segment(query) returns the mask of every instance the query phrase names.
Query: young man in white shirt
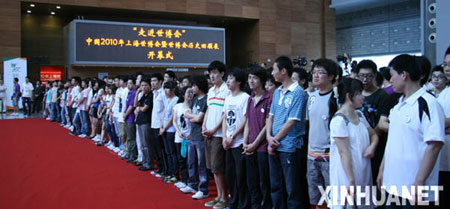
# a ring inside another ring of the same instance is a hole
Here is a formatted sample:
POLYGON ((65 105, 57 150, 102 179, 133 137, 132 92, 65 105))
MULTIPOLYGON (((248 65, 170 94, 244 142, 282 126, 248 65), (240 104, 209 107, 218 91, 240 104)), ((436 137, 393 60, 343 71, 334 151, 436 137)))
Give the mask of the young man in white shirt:
POLYGON ((226 66, 220 61, 214 61, 208 66, 208 70, 211 82, 214 86, 209 91, 207 95, 207 104, 208 108, 205 114, 204 121, 202 127, 202 133, 205 138, 205 154, 206 166, 211 170, 214 175, 218 196, 213 200, 205 203, 205 207, 224 208, 228 206, 228 197, 226 184, 224 175, 225 171, 225 152, 222 145, 222 122, 224 118, 223 112, 224 102, 226 97, 231 94, 230 90, 227 87, 223 79, 226 70, 226 66))
POLYGON ((24 111, 24 115, 26 115, 30 116, 31 114, 32 108, 31 103, 31 99, 33 96, 33 92, 34 88, 32 84, 29 80, 29 76, 25 77, 25 84, 24 82, 21 89, 22 91, 22 103, 24 111))
POLYGON ((119 102, 120 100, 119 109, 119 113, 118 117, 120 137, 120 150, 119 155, 122 159, 126 159, 126 157, 128 153, 126 126, 123 115, 125 114, 126 110, 126 102, 129 91, 128 87, 127 89, 128 76, 122 76, 120 79, 121 86, 122 90, 121 92, 119 102))
POLYGON ((231 193, 231 198, 229 202, 231 208, 248 208, 250 205, 250 199, 246 183, 246 176, 245 159, 242 153, 244 152, 243 145, 243 133, 246 122, 245 114, 249 95, 242 91, 247 79, 246 73, 239 69, 235 69, 228 74, 226 83, 228 88, 231 92, 231 94, 225 98, 223 112, 225 115, 222 125, 223 141, 223 147, 226 151, 226 169, 227 183, 231 193))
POLYGON ((125 107, 121 106, 122 105, 121 98, 124 88, 125 90, 123 76, 118 76, 115 80, 115 84, 117 88, 114 99, 112 111, 113 111, 113 117, 114 129, 119 139, 119 146, 113 149, 113 151, 117 153, 121 150, 120 147, 122 146, 123 140, 120 136, 121 136, 119 120, 120 117, 123 117, 122 112, 123 110, 124 112, 125 107))
POLYGON ((160 177, 164 176, 167 172, 167 167, 165 155, 163 145, 162 137, 159 133, 164 112, 164 101, 166 97, 162 85, 163 79, 163 75, 159 73, 153 73, 150 77, 151 86, 153 95, 153 105, 151 117, 151 136, 149 145, 150 147, 150 169, 153 170, 153 161, 156 160, 158 171, 152 171, 151 174, 160 177))
POLYGON ((425 192, 427 196, 417 197, 418 191, 411 186, 438 186, 439 156, 439 152, 444 143, 444 114, 442 109, 435 97, 420 86, 420 80, 422 72, 418 66, 414 57, 409 55, 404 54, 396 57, 389 63, 392 85, 395 92, 403 93, 398 104, 393 107, 389 116, 389 130, 386 148, 383 160, 378 175, 377 182, 379 186, 384 186, 389 195, 401 199, 400 203, 405 202, 407 205, 400 206, 395 203, 387 204, 386 208, 412 208, 417 207, 418 201, 429 201, 432 206, 437 199, 437 194, 433 191, 425 192), (405 188, 411 195, 413 200, 407 201, 411 197, 403 192, 405 188))

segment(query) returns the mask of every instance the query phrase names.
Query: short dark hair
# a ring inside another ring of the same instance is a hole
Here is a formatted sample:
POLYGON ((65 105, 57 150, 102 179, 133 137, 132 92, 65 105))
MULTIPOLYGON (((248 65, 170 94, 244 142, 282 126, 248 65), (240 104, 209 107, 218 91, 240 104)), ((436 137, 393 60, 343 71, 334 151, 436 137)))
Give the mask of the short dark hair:
POLYGON ((293 65, 292 61, 289 57, 285 56, 279 56, 275 61, 276 64, 280 71, 283 69, 286 69, 287 72, 289 77, 292 76, 293 70, 293 65))
POLYGON ((71 78, 73 79, 72 80, 74 79, 77 83, 77 84, 81 84, 81 78, 76 76, 71 78))
POLYGON ((381 67, 379 70, 379 71, 385 80, 386 79, 388 81, 390 81, 391 77, 390 70, 388 67, 381 67))
POLYGON ((17 82, 20 80, 18 78, 14 78, 14 81, 17 82))
POLYGON ((449 46, 446 51, 445 54, 445 56, 450 54, 450 46, 449 46))
POLYGON ((431 63, 427 57, 423 56, 416 56, 416 62, 418 65, 421 71, 421 75, 422 77, 420 80, 420 85, 423 85, 429 80, 431 68, 432 67, 431 63))
POLYGON ((421 78, 421 74, 422 72, 417 62, 415 57, 407 54, 402 54, 397 56, 392 60, 390 61, 389 66, 393 68, 396 72, 400 74, 401 73, 406 72, 410 75, 409 76, 412 81, 419 81, 421 78))
POLYGON ((240 90, 244 90, 245 84, 247 80, 247 73, 242 70, 242 69, 236 67, 234 68, 233 68, 231 72, 229 72, 227 76, 233 76, 237 82, 240 82, 240 90))
POLYGON ((441 65, 437 65, 432 69, 431 74, 433 74, 435 72, 439 72, 444 73, 443 68, 441 65))
POLYGON ((136 82, 136 77, 132 76, 128 78, 127 82, 131 80, 133 83, 134 85, 136 82))
POLYGON ((334 75, 334 78, 332 79, 332 83, 335 83, 336 77, 339 73, 338 64, 334 61, 330 59, 322 58, 315 60, 313 64, 312 69, 316 68, 314 67, 319 67, 325 69, 325 70, 328 74, 329 75, 334 75))
POLYGON ((172 71, 168 70, 170 71, 165 71, 167 72, 163 73, 169 75, 169 77, 175 80, 176 78, 176 74, 172 71))
POLYGON ((125 75, 121 75, 119 78, 119 80, 123 80, 123 82, 127 82, 129 78, 129 76, 125 75))
POLYGON ((383 83, 384 79, 383 75, 379 72, 377 71, 375 78, 376 85, 379 87, 381 87, 383 83))
POLYGON ((163 81, 164 79, 162 74, 160 73, 154 72, 156 73, 152 73, 150 76, 150 79, 155 78, 157 78, 159 81, 163 81))
POLYGON ((377 72, 377 68, 378 70, 376 63, 371 60, 364 60, 360 61, 357 65, 355 69, 355 73, 357 73, 358 74, 362 68, 366 69, 370 69, 375 75, 377 72))
POLYGON ((187 75, 183 77, 181 81, 184 81, 182 80, 187 79, 189 82, 190 83, 192 84, 192 76, 188 75, 187 75))
POLYGON ((224 72, 224 73, 226 72, 226 68, 225 64, 220 61, 216 61, 218 60, 211 62, 208 67, 208 72, 210 72, 215 69, 217 69, 220 73, 224 72))
POLYGON ((177 83, 174 81, 167 81, 169 82, 165 82, 163 86, 164 89, 176 90, 177 86, 177 83))
POLYGON ((208 91, 208 82, 205 76, 201 75, 194 75, 192 78, 192 84, 197 86, 199 90, 206 94, 208 91))
POLYGON ((249 74, 253 75, 259 78, 260 81, 263 88, 268 78, 268 75, 266 70, 262 67, 258 65, 259 66, 251 66, 249 69, 249 74))

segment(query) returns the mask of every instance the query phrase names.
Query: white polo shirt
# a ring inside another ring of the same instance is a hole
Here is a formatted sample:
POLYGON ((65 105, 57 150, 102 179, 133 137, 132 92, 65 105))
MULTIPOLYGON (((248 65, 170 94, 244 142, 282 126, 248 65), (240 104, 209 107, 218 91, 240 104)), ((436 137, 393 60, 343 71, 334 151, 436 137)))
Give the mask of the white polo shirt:
POLYGON ((31 98, 32 92, 34 89, 33 85, 30 82, 26 83, 27 82, 23 83, 21 87, 22 93, 22 97, 24 97, 31 98))
MULTIPOLYGON (((421 88, 403 102, 403 96, 399 99, 399 103, 392 108, 389 117, 389 130, 384 159, 385 163, 383 178, 383 185, 389 193, 403 197, 402 192, 402 186, 406 186, 411 193, 410 188, 414 183, 415 179, 424 157, 425 151, 428 146, 426 142, 435 141, 439 141, 444 142, 444 117, 442 108, 435 97, 421 88), (419 106, 420 100, 427 103, 428 111, 423 111, 422 120, 419 117, 419 106), (399 192, 394 194, 394 189, 399 192)), ((439 157, 431 173, 425 183, 426 186, 434 185, 438 185, 438 174, 440 162, 439 157)), ((430 192, 428 200, 434 201, 434 192, 430 192)))
POLYGON ((157 90, 153 90, 153 105, 151 121, 151 128, 153 129, 157 129, 161 128, 161 121, 163 120, 164 112, 164 103, 166 99, 166 96, 164 92, 164 90, 161 86, 161 88, 157 90))
MULTIPOLYGON (((217 125, 218 123, 222 123, 221 117, 222 119, 222 117, 225 100, 225 98, 231 94, 231 92, 228 88, 225 82, 224 81, 218 90, 217 92, 215 84, 208 92, 207 97, 207 101, 208 111, 207 118, 205 118, 206 122, 206 128, 209 130, 214 129, 217 125)), ((220 129, 212 136, 217 137, 222 137, 222 128, 218 128, 220 129)))

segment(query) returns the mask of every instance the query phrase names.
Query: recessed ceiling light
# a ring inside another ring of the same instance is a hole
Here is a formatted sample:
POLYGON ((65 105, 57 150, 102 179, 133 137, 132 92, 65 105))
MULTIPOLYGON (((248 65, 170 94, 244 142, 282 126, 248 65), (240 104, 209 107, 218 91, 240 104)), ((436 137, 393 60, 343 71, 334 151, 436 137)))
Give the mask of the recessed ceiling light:
POLYGON ((57 9, 61 9, 61 6, 57 5, 56 8, 57 9))
POLYGON ((50 14, 53 15, 55 15, 55 12, 52 11, 50 14))
POLYGON ((30 4, 30 7, 35 7, 35 4, 30 4))
POLYGON ((31 10, 27 10, 28 15, 29 14, 32 13, 31 10))

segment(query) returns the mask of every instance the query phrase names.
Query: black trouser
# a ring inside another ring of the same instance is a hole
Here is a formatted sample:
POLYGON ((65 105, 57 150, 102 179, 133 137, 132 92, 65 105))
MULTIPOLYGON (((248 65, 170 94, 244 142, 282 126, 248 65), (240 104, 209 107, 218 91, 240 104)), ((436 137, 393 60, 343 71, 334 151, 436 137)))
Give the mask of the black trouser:
POLYGON ((137 156, 137 152, 136 137, 136 124, 134 123, 126 123, 127 134, 128 156, 128 160, 136 160, 137 156))
POLYGON ((43 96, 39 95, 41 96, 36 97, 34 101, 33 102, 33 107, 32 111, 33 113, 35 112, 39 113, 42 109, 42 102, 43 96))
POLYGON ((24 114, 29 115, 31 115, 32 108, 31 103, 31 98, 29 97, 22 97, 22 102, 24 113, 24 114))
POLYGON ((180 171, 181 177, 181 181, 187 184, 188 178, 187 160, 187 152, 186 154, 186 158, 182 157, 181 154, 181 149, 182 143, 175 143, 176 151, 178 162, 178 167, 180 171))
POLYGON ((178 163, 176 151, 175 142, 174 143, 175 136, 175 132, 166 132, 163 136, 164 147, 167 158, 168 171, 168 175, 172 176, 176 176, 178 178, 177 172, 178 170, 178 163))
POLYGON ((163 141, 161 136, 159 134, 159 129, 153 129, 152 127, 151 132, 151 136, 152 134, 150 145, 150 149, 153 156, 152 157, 152 161, 156 160, 157 165, 159 174, 160 173, 167 174, 167 162, 166 157, 164 151, 163 141))
POLYGON ((230 192, 231 192, 230 207, 232 209, 245 209, 250 208, 250 200, 246 182, 246 176, 245 159, 243 153, 242 155, 243 150, 242 145, 238 147, 226 150, 226 158, 225 162, 226 166, 226 178, 230 192))
POLYGON ((439 172, 439 185, 443 186, 443 188, 444 190, 439 193, 440 207, 440 208, 445 209, 446 209, 450 208, 450 172, 448 171, 443 171, 439 172))
POLYGON ((246 160, 247 181, 248 189, 250 193, 251 209, 273 209, 271 198, 269 169, 268 154, 267 152, 255 152, 254 154, 245 156, 246 160))

